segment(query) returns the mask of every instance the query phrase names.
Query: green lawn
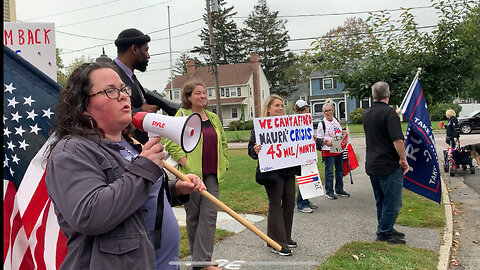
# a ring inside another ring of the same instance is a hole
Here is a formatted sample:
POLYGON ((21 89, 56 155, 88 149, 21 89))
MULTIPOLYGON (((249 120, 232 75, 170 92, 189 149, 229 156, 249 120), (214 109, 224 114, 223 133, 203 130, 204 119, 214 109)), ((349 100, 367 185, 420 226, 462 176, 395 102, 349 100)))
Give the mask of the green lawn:
POLYGON ((335 253, 325 260, 317 269, 322 270, 335 270, 339 269, 348 270, 372 270, 395 269, 429 269, 433 270, 436 269, 438 254, 434 251, 409 247, 404 245, 391 245, 386 243, 374 242, 350 242, 342 247, 335 253))
MULTIPOLYGON (((248 142, 250 138, 250 135, 251 131, 249 130, 244 130, 232 131, 226 130, 227 141, 230 142, 248 142)), ((349 129, 350 133, 355 134, 362 134, 364 133, 363 126, 362 124, 348 124, 349 129)), ((434 131, 436 130, 440 130, 439 127, 439 122, 441 121, 433 121, 432 123, 432 127, 434 131)), ((401 125, 402 125, 402 129, 404 133, 406 132, 407 124, 409 123, 405 122, 402 122, 401 125)))
MULTIPOLYGON (((180 248, 179 257, 180 259, 189 255, 190 255, 188 238, 187 235, 186 227, 184 226, 180 226, 181 239, 180 242, 180 248)), ((216 229, 215 236, 215 243, 219 242, 221 240, 226 237, 234 234, 235 233, 220 229, 216 229)))

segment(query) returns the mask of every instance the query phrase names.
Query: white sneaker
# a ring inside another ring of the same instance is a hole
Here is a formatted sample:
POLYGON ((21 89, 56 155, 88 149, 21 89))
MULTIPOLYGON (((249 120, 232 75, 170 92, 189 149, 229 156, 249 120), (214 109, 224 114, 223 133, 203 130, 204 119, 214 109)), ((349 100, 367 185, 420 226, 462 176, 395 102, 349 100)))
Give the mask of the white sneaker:
POLYGON ((298 209, 299 212, 308 213, 312 213, 313 211, 310 207, 306 207, 302 209, 298 209))

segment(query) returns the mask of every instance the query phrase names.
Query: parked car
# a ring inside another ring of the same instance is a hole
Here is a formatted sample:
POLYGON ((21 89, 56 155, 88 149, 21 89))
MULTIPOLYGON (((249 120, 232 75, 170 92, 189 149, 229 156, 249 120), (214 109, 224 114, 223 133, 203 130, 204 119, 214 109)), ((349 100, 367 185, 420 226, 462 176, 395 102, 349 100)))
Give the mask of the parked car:
POLYGON ((470 115, 465 118, 460 118, 458 119, 460 132, 463 134, 468 134, 472 132, 474 130, 480 130, 480 110, 479 110, 472 112, 470 115))

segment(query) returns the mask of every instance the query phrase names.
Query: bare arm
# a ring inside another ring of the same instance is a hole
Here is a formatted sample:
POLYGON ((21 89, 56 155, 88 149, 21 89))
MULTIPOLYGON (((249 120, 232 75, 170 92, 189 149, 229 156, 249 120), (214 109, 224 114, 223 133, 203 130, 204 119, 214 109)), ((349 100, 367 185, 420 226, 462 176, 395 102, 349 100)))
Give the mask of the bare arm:
POLYGON ((399 164, 400 166, 403 170, 403 175, 405 175, 408 171, 409 167, 408 163, 406 159, 405 147, 404 140, 402 139, 398 139, 393 142, 395 148, 400 158, 399 164))

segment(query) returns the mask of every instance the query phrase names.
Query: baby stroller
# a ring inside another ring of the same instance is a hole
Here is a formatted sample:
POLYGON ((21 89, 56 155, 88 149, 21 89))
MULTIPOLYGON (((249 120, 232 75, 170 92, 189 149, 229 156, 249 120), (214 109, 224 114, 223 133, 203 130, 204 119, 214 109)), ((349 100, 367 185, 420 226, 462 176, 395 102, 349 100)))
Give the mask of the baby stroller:
POLYGON ((464 148, 465 147, 460 147, 460 143, 454 148, 450 147, 443 151, 445 163, 444 164, 444 172, 450 172, 450 176, 455 176, 457 169, 461 167, 465 172, 467 169, 469 165, 471 174, 475 174, 475 167, 473 166, 470 151, 464 148))

